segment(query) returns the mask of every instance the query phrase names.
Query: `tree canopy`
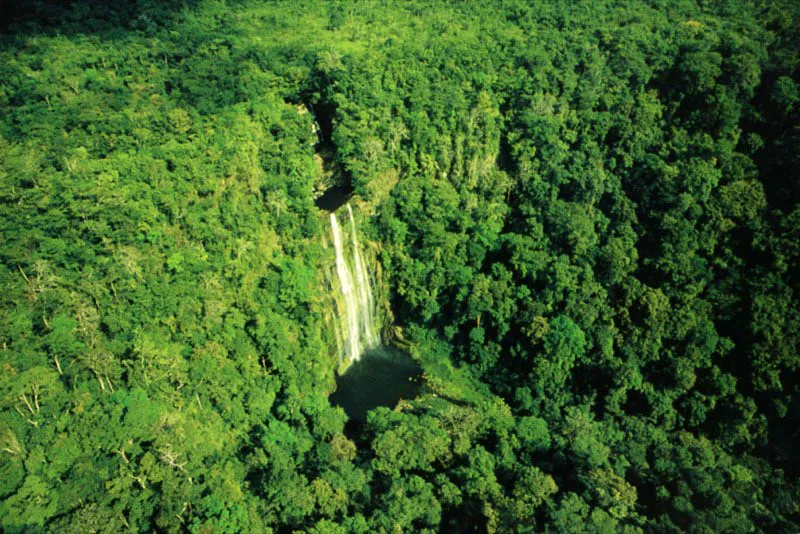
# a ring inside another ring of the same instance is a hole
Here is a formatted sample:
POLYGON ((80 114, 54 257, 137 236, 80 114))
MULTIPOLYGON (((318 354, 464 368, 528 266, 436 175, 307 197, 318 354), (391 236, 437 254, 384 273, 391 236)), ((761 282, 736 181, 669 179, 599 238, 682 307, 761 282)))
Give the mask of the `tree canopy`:
POLYGON ((259 2, 242 1, 103 2, 27 0, 6 7, 0 40, 0 529, 6 532, 594 532, 797 532, 800 528, 800 187, 800 6, 790 0, 565 2, 549 0, 259 2), (366 424, 355 424, 327 398, 336 387, 337 366, 326 275, 332 263, 328 219, 313 202, 331 184, 351 189, 388 323, 385 336, 405 345, 426 371, 424 394, 369 413, 366 424))

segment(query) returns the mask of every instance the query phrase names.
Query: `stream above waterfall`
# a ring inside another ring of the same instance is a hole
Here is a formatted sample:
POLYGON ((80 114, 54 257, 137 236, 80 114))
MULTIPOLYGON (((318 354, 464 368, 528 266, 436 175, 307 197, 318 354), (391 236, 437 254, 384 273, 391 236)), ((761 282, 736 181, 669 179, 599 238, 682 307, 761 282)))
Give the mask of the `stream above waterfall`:
POLYGON ((325 190, 324 193, 315 200, 315 205, 320 209, 330 212, 334 212, 341 207, 344 206, 353 194, 353 190, 352 187, 341 185, 336 185, 325 190))
POLYGON ((359 359, 351 364, 345 373, 338 377, 336 390, 330 397, 331 403, 342 407, 348 415, 351 421, 364 422, 368 411, 379 406, 394 407, 401 399, 410 400, 417 396, 423 384, 421 367, 406 352, 389 345, 380 345, 363 353, 359 359))

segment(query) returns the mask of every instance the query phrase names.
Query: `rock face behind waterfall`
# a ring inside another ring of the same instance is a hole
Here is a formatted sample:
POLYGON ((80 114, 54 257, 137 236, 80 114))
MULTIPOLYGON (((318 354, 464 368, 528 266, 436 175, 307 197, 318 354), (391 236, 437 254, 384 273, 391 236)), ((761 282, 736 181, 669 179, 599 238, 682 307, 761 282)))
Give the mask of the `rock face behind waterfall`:
POLYGON ((347 207, 350 231, 349 236, 343 231, 335 213, 330 213, 330 219, 336 259, 335 268, 338 287, 334 286, 335 318, 335 330, 340 360, 346 365, 358 359, 363 352, 380 344, 379 331, 376 324, 373 278, 368 270, 363 251, 359 244, 357 224, 349 203, 347 207))

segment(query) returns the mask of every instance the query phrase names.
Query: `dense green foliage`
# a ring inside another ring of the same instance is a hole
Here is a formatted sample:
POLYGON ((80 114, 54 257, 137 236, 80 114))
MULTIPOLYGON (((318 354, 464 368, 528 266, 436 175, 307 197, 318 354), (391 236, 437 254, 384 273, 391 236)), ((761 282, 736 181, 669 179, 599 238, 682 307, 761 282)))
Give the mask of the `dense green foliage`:
POLYGON ((195 3, 61 4, 33 2, 6 9, 10 22, 0 38, 0 522, 4 532, 105 532, 138 531, 245 532, 545 531, 564 532, 795 532, 800 530, 800 355, 800 7, 787 1, 571 2, 551 1, 228 3, 202 0, 195 3), (327 218, 314 207, 315 190, 332 175, 353 185, 367 237, 378 251, 392 314, 437 393, 372 412, 365 426, 346 428, 346 415, 327 401, 336 379, 323 274, 330 267, 327 218), (322 170, 311 117, 304 105, 318 113, 330 160, 322 170))

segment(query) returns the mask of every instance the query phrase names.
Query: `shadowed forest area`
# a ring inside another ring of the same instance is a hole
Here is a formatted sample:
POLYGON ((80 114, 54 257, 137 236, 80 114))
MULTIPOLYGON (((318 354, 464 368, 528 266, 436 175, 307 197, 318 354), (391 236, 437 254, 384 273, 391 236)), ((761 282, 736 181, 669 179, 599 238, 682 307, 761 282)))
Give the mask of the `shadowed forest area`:
POLYGON ((6 2, 0 9, 0 332, 0 530, 10 533, 167 532, 357 532, 799 532, 800 516, 800 3, 791 0, 455 1, 176 1, 166 2, 6 2), (363 249, 359 275, 372 285, 381 342, 399 347, 414 359, 403 379, 422 374, 395 406, 375 408, 357 422, 332 400, 343 367, 332 323, 330 211, 347 201, 353 209, 341 225, 363 249))

